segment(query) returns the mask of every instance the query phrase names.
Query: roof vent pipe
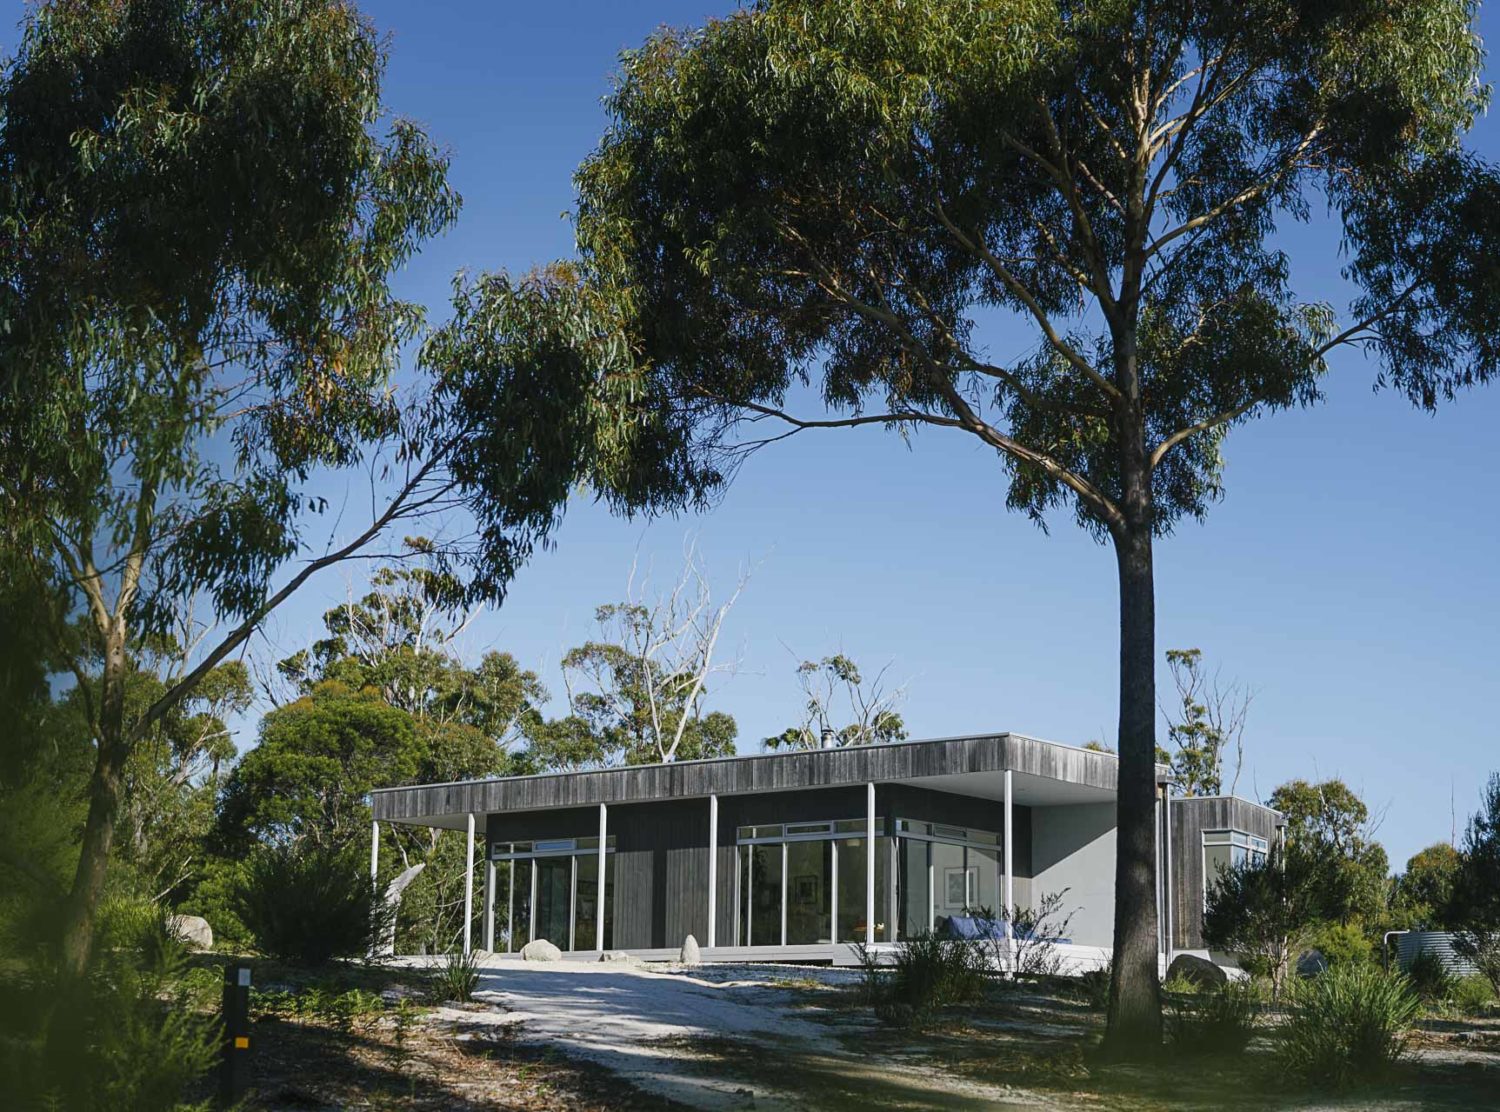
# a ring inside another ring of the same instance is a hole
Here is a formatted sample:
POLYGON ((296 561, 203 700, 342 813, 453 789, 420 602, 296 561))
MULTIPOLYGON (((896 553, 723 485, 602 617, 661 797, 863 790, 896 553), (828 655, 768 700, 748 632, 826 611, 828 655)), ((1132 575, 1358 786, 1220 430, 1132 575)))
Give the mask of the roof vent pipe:
POLYGON ((829 749, 837 747, 835 731, 829 727, 823 727, 821 734, 821 746, 825 749, 829 749))

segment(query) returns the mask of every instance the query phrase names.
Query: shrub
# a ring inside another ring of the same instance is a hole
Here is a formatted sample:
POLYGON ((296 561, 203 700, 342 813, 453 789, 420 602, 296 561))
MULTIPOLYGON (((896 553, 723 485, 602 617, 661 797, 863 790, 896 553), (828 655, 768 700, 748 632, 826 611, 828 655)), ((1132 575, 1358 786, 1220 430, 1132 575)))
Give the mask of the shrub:
POLYGON ((897 945, 889 976, 881 979, 876 1012, 884 1021, 919 1027, 930 1021, 935 1013, 946 1006, 970 1002, 981 994, 987 979, 984 955, 980 948, 965 942, 948 940, 926 932, 897 945))
POLYGON ((211 1069, 218 1055, 219 1027, 214 1015, 195 1007, 186 951, 167 928, 164 910, 144 901, 111 899, 99 908, 91 967, 81 981, 72 981, 54 970, 34 970, 31 982, 36 989, 33 1038, 26 1046, 7 1040, 19 1053, 4 1066, 5 1107, 51 1107, 103 1112, 123 1109, 151 1112, 182 1109, 185 1093, 211 1069))
POLYGON ((331 848, 305 842, 258 849, 248 860, 236 892, 236 913, 253 935, 257 949, 269 956, 295 964, 315 967, 336 958, 369 954, 373 942, 387 931, 391 914, 368 872, 367 862, 358 846, 331 848))
POLYGON ((1112 958, 1100 968, 1088 971, 1079 976, 1079 983, 1089 1007, 1095 1011, 1103 1011, 1107 1009, 1112 975, 1112 958))
POLYGON ((1464 1013, 1475 1013, 1483 1010, 1495 1000, 1495 991, 1487 978, 1478 973, 1454 980, 1449 996, 1455 1008, 1464 1013))
POLYGON ((1374 957, 1374 946, 1364 932, 1356 925, 1344 923, 1325 923, 1311 936, 1311 945, 1321 953, 1330 966, 1361 964, 1371 962, 1374 957))
POLYGON ((1293 994, 1291 1013, 1279 1031, 1277 1057, 1287 1076, 1308 1085, 1342 1088, 1379 1079, 1406 1051, 1412 1026, 1421 1011, 1421 1003, 1406 977, 1369 965, 1335 967, 1299 986, 1293 994))
POLYGON ((1187 1054, 1220 1053, 1241 1053, 1254 1035, 1259 1013, 1258 993, 1249 982, 1231 982, 1216 990, 1168 996, 1167 1030, 1174 1047, 1187 1054))
MULTIPOLYGON (((1012 938, 992 938, 988 940, 993 968, 1012 972, 1019 976, 1039 978, 1058 975, 1062 969, 1063 959, 1058 947, 1068 936, 1074 912, 1064 912, 1063 905, 1068 889, 1044 894, 1033 905, 1002 908, 1002 914, 1012 925, 1012 938)), ((982 908, 977 912, 981 918, 994 920, 996 916, 987 908, 982 908)))
POLYGON ((1424 1001, 1439 1001, 1449 999, 1455 989, 1455 979, 1437 955, 1423 950, 1415 956, 1404 970, 1414 992, 1424 1001))
POLYGON ((1486 978, 1496 994, 1500 996, 1500 930, 1472 929, 1455 935, 1452 946, 1456 952, 1469 958, 1476 966, 1480 974, 1486 978))
POLYGON ((443 964, 436 969, 432 977, 432 984, 440 999, 462 1002, 470 1002, 480 979, 477 956, 473 953, 465 954, 461 951, 452 951, 446 955, 443 964))

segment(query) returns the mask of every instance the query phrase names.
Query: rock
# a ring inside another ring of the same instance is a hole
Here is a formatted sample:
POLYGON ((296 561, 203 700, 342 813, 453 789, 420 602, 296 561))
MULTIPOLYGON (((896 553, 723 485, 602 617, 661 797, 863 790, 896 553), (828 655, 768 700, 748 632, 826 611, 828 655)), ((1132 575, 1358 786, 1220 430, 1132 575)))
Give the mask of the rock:
POLYGON ((682 965, 695 966, 701 964, 701 956, 699 944, 693 935, 689 934, 685 939, 682 945, 679 960, 682 965))
POLYGON ((623 951, 604 951, 598 961, 605 962, 639 966, 644 965, 643 961, 639 958, 623 951))
POLYGON ((1329 964, 1325 956, 1318 949, 1312 949, 1302 953, 1298 958, 1296 964, 1296 972, 1299 977, 1308 978, 1316 976, 1328 970, 1329 964))
POLYGON ((1179 978, 1187 981, 1200 989, 1211 989, 1220 987, 1226 984, 1228 979, 1226 972, 1212 961, 1195 955, 1183 953, 1176 956, 1169 967, 1166 980, 1170 981, 1179 978))
POLYGON ((556 945, 544 939, 535 939, 524 946, 520 952, 523 960, 531 962, 553 962, 561 960, 561 951, 556 945))
POLYGON ((212 929, 206 920, 198 916, 184 915, 174 915, 169 917, 169 928, 174 936, 191 948, 201 950, 212 950, 214 939, 212 929))

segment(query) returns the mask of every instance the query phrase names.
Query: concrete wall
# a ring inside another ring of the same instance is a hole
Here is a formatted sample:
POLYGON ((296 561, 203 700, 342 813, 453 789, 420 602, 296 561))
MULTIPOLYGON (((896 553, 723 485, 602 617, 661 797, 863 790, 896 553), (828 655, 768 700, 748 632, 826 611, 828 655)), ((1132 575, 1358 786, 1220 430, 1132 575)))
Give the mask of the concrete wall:
POLYGON ((1066 910, 1075 910, 1068 935, 1074 943, 1086 946, 1111 946, 1113 937, 1116 808, 1113 803, 1031 808, 1031 882, 1028 895, 1034 901, 1049 893, 1068 889, 1063 905, 1066 910))

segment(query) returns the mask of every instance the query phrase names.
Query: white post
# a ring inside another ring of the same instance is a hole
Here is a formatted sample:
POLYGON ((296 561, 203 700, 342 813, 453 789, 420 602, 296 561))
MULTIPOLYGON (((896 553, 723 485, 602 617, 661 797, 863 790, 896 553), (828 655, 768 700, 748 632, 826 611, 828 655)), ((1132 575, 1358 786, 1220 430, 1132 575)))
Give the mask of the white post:
POLYGON ((1013 775, 1011 769, 1006 769, 1004 780, 1004 821, 1003 850, 1005 921, 1005 935, 1008 957, 1014 964, 1014 951, 1013 918, 1015 906, 1013 880, 1013 775))
POLYGON ((1164 786, 1165 816, 1165 856, 1164 879, 1165 925, 1165 958, 1167 966, 1170 967, 1174 949, 1173 926, 1173 901, 1172 844, 1171 782, 1169 779, 1164 786))
POLYGON ((495 897, 495 889, 497 872, 495 862, 486 853, 483 947, 487 952, 494 952, 495 897))
POLYGON ((596 949, 602 952, 604 948, 604 943, 607 854, 607 805, 601 802, 599 806, 599 816, 596 918, 596 949))
POLYGON ((866 861, 866 920, 865 941, 868 946, 875 942, 875 887, 876 865, 876 791, 874 782, 867 782, 866 861))
POLYGON ((708 921, 706 937, 708 948, 716 947, 717 881, 718 820, 718 800, 716 794, 710 794, 709 799, 708 883, 708 921))
POLYGON ((475 817, 472 812, 467 814, 466 864, 463 932, 463 953, 467 956, 471 951, 473 884, 475 817))
POLYGON ((378 821, 372 821, 372 836, 370 862, 370 873, 372 884, 378 881, 379 845, 379 826, 378 821))

